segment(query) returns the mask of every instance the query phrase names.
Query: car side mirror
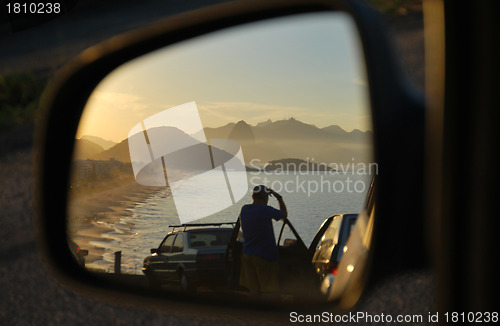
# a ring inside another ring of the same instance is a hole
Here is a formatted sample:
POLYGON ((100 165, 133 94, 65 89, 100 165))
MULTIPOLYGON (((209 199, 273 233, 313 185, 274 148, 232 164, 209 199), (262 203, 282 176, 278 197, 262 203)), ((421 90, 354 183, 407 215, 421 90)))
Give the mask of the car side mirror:
MULTIPOLYGON (((244 201, 250 198, 247 176, 267 176, 271 169, 278 179, 283 175, 307 171, 314 182, 281 183, 284 200, 309 185, 303 199, 317 192, 335 191, 358 193, 353 206, 365 210, 365 219, 345 256, 364 268, 342 272, 343 287, 327 298, 348 308, 355 304, 365 286, 372 287, 388 275, 425 264, 423 245, 422 183, 424 102, 422 97, 407 83, 376 13, 356 1, 296 0, 292 1, 236 1, 172 18, 149 28, 116 38, 86 51, 63 71, 47 91, 41 104, 47 118, 39 129, 40 151, 37 175, 37 196, 42 247, 50 264, 72 281, 69 286, 97 287, 104 290, 143 294, 164 300, 177 300, 179 293, 154 296, 162 287, 152 291, 143 286, 144 281, 122 283, 119 275, 101 275, 90 268, 103 262, 88 262, 82 269, 72 257, 66 239, 78 233, 78 216, 72 208, 89 189, 108 190, 114 187, 126 190, 160 208, 167 198, 171 204, 164 211, 175 211, 176 222, 190 222, 193 215, 209 219, 225 209, 233 222, 244 201), (346 115, 353 121, 348 132, 335 123, 346 115), (349 169, 358 162, 365 168, 363 177, 356 176, 349 169), (377 174, 377 188, 369 186, 371 174, 377 174), (111 147, 102 139, 113 132, 111 147), (338 179, 325 180, 320 172, 338 179), (278 136, 285 133, 289 139, 280 140, 278 136), (96 132, 100 137, 83 138, 96 132), (305 119, 313 119, 320 127, 305 119)), ((247 309, 246 298, 225 297, 221 292, 201 297, 202 304, 239 304, 247 309)), ((332 211, 330 200, 322 199, 321 204, 330 210, 317 215, 318 226, 304 225, 309 243, 325 218, 341 212, 332 211)), ((145 249, 160 242, 167 231, 151 225, 145 228, 153 241, 141 244, 145 249)), ((138 204, 110 205, 128 218, 138 204)), ((296 218, 306 217, 318 206, 310 200, 304 206, 294 200, 290 201, 306 211, 296 218)), ((127 221, 119 221, 115 233, 135 235, 127 221)), ((129 265, 132 271, 145 255, 141 251, 129 265)), ((176 281, 184 285, 189 277, 177 270, 176 281)), ((292 220, 294 211, 289 208, 288 219, 292 220)), ((158 218, 158 226, 170 225, 158 218)), ((187 294, 186 300, 201 299, 187 294)), ((121 247, 127 241, 116 241, 121 247)))
POLYGON ((159 253, 159 249, 155 248, 151 248, 150 251, 151 254, 159 253))

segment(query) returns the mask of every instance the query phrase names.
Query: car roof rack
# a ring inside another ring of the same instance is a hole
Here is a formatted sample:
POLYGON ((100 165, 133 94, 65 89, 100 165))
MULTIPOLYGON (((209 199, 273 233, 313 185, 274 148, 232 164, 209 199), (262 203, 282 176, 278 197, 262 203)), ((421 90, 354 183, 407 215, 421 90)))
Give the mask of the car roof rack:
POLYGON ((177 225, 170 225, 168 226, 172 228, 172 232, 176 231, 176 228, 183 228, 182 232, 183 231, 184 231, 189 227, 201 227, 216 226, 220 227, 223 225, 231 225, 234 227, 236 223, 237 222, 220 222, 218 223, 197 223, 199 224, 193 223, 189 223, 177 225))

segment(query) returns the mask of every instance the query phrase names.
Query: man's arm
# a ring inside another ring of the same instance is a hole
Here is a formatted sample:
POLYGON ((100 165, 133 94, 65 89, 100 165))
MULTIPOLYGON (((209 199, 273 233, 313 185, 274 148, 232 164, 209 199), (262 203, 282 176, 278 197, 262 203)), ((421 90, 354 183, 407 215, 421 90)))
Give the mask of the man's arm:
POLYGON ((280 211, 282 212, 282 216, 281 220, 285 220, 286 219, 288 215, 286 206, 282 197, 282 196, 273 190, 269 188, 270 193, 278 200, 279 206, 280 211))

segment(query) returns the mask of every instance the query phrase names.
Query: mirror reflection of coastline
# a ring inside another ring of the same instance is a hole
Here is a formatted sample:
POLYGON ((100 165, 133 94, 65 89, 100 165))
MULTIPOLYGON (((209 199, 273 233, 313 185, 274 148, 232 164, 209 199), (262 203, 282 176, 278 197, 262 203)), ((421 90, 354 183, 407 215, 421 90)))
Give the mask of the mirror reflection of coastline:
MULTIPOLYGON (((211 35, 146 54, 115 69, 92 93, 82 116, 76 138, 68 220, 77 232, 69 234, 83 243, 93 257, 100 255, 102 260, 88 261, 87 269, 111 272, 114 252, 120 251, 122 274, 140 276, 142 263, 149 249, 160 244, 170 230, 164 226, 182 223, 180 207, 176 201, 176 187, 183 181, 202 176, 209 187, 198 186, 188 190, 188 206, 196 207, 210 196, 212 203, 221 203, 228 192, 232 195, 232 204, 215 214, 204 206, 196 209, 206 215, 195 223, 233 222, 242 210, 242 201, 235 194, 234 179, 243 177, 249 183, 243 196, 249 196, 253 186, 260 184, 273 188, 278 202, 265 203, 277 213, 287 208, 279 193, 285 195, 291 214, 283 223, 271 223, 266 232, 273 245, 264 252, 279 252, 279 260, 273 256, 270 277, 276 265, 281 282, 271 281, 270 286, 250 282, 246 284, 251 293, 279 292, 299 298, 305 289, 320 288, 305 281, 318 278, 312 267, 308 248, 318 233, 318 229, 328 216, 341 212, 359 210, 364 196, 367 174, 351 172, 353 164, 372 162, 373 138, 362 54, 352 33, 355 26, 351 18, 341 13, 321 14, 300 15, 266 21, 211 35), (242 156, 242 169, 225 166, 223 183, 216 167, 229 161, 236 154, 213 140, 239 143, 242 156), (181 109, 174 114, 177 119, 165 118, 183 103, 196 103, 199 117, 194 119, 181 109), (131 158, 136 138, 149 145, 140 155, 131 158), (213 164, 207 164, 207 151, 213 164), (142 184, 148 174, 152 179, 142 184), (113 193, 101 191, 114 188, 113 193), (133 170, 136 163, 142 168, 133 170), (161 183, 163 188, 153 186, 161 183), (159 153, 166 148, 168 153, 159 153)), ((186 257, 211 247, 192 247, 187 237, 184 242, 186 257)), ((180 252, 156 252, 172 263, 180 252)), ((202 266, 213 264, 216 256, 208 252, 202 266)), ((168 276, 175 284, 180 274, 172 273, 168 276)), ((278 219, 288 214, 275 214, 278 219)))

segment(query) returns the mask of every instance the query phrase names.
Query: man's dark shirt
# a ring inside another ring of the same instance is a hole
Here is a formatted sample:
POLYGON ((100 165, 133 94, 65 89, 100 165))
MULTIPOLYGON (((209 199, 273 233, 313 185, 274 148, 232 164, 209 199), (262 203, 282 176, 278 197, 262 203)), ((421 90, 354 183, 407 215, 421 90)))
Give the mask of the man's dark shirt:
POLYGON ((244 240, 243 253, 259 256, 272 261, 278 261, 278 251, 276 245, 272 223, 272 219, 279 220, 282 218, 282 212, 279 210, 267 205, 259 204, 250 204, 248 205, 244 205, 241 210, 241 221, 244 240))

